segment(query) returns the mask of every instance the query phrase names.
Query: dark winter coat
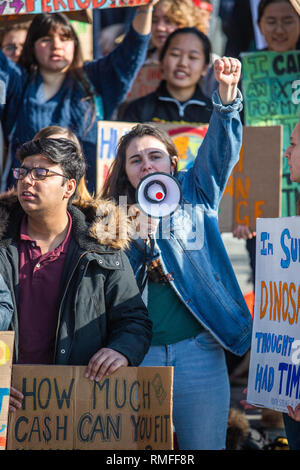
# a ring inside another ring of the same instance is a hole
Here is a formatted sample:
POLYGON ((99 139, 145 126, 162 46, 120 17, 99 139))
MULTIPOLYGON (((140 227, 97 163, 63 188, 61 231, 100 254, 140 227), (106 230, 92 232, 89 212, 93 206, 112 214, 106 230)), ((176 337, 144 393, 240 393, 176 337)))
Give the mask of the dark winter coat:
MULTIPOLYGON (((112 203, 98 202, 97 207, 88 206, 79 208, 73 205, 68 209, 72 219, 71 243, 65 263, 62 279, 59 313, 56 338, 54 364, 87 365, 91 357, 102 347, 111 348, 126 356, 131 366, 139 365, 150 346, 152 334, 152 325, 146 308, 140 296, 130 264, 123 250, 129 240, 121 239, 119 231, 114 231, 114 215, 118 213, 112 203)), ((19 259, 17 242, 19 237, 20 227, 24 214, 15 194, 11 192, 0 196, 0 271, 11 292, 15 308, 11 326, 15 333, 15 341, 16 363, 18 354, 18 263, 19 259)))
POLYGON ((165 81, 162 81, 157 89, 153 92, 129 103, 125 109, 122 109, 118 118, 123 121, 144 123, 143 122, 183 123, 200 123, 205 124, 209 122, 213 107, 210 99, 204 95, 199 85, 197 85, 193 96, 188 100, 184 102, 180 102, 171 96, 167 90, 165 81))

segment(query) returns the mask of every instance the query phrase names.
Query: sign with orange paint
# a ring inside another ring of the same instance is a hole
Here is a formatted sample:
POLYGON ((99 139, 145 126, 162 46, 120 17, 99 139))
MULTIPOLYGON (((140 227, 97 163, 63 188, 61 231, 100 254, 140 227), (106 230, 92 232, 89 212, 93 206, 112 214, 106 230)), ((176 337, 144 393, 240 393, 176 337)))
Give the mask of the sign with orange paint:
POLYGON ((0 5, 0 15, 36 14, 41 13, 68 12, 92 9, 112 8, 121 7, 131 7, 144 5, 150 2, 150 0, 3 0, 0 5))
POLYGON ((287 413, 287 406, 296 407, 300 402, 300 285, 299 281, 300 265, 300 217, 287 217, 283 218, 257 218, 256 255, 256 275, 254 317, 249 372, 247 401, 255 405, 265 407, 287 413))
MULTIPOLYGON (((280 217, 281 191, 281 159, 282 131, 281 126, 261 127, 244 126, 243 133, 243 142, 239 161, 230 177, 222 198, 219 208, 219 227, 221 232, 231 232, 236 225, 243 224, 255 229, 256 217, 280 217)), ((115 157, 117 144, 120 137, 128 132, 136 123, 105 121, 99 121, 98 125, 97 160, 97 191, 100 192, 108 173, 109 168, 115 157)), ((199 148, 204 138, 208 128, 207 124, 197 126, 189 125, 153 123, 166 131, 172 139, 178 151, 179 160, 178 165, 178 170, 189 169, 193 164, 199 148)))
POLYGON ((14 332, 8 331, 0 331, 0 450, 6 450, 8 420, 9 398, 11 382, 12 361, 13 355, 14 336, 14 332))

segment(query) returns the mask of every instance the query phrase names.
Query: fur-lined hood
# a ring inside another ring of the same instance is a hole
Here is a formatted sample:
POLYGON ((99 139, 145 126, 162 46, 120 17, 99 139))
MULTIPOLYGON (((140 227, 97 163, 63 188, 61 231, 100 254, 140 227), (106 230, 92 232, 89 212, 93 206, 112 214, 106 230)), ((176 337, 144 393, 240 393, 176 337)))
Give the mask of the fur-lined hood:
MULTIPOLYGON (((73 224, 72 233, 80 246, 85 249, 91 249, 91 245, 96 245, 96 249, 108 250, 106 249, 120 250, 124 250, 128 247, 131 238, 132 230, 130 222, 126 212, 112 201, 99 198, 91 198, 87 200, 83 200, 78 198, 68 208, 73 224)), ((24 215, 24 212, 19 202, 15 191, 13 190, 0 194, 0 244, 8 245, 13 239, 17 239, 19 231, 20 223, 24 215)))

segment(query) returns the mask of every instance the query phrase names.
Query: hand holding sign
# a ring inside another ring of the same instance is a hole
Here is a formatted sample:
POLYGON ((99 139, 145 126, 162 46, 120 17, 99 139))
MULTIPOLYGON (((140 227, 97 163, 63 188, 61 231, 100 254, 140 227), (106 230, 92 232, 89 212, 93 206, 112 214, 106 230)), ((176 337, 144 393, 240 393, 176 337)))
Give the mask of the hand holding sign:
POLYGON ((288 410, 288 413, 290 417, 296 421, 300 422, 300 404, 298 404, 294 409, 290 406, 287 406, 288 410))
POLYGON ((21 408, 22 406, 22 401, 24 397, 22 393, 13 387, 11 387, 10 390, 9 409, 10 412, 13 412, 21 408))
POLYGON ((109 348, 101 348, 97 353, 93 355, 89 362, 85 375, 86 378, 93 380, 100 381, 104 375, 110 375, 118 369, 123 366, 128 366, 128 362, 127 358, 117 351, 109 348))
POLYGON ((252 239, 256 234, 256 233, 251 231, 248 226, 244 225, 238 225, 233 231, 233 235, 235 238, 247 240, 248 239, 252 239))

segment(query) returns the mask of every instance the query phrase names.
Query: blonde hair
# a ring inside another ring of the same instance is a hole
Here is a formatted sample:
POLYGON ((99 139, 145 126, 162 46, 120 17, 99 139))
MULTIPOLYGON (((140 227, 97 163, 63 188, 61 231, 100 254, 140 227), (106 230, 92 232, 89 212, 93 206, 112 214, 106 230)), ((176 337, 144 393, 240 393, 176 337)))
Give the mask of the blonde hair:
POLYGON ((175 23, 179 28, 184 27, 195 27, 207 35, 207 27, 201 11, 194 3, 193 0, 160 0, 159 4, 162 8, 165 14, 167 15, 171 22, 175 23))

